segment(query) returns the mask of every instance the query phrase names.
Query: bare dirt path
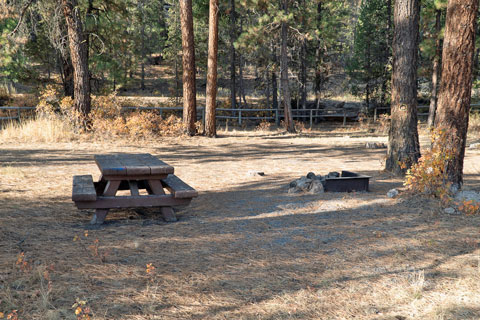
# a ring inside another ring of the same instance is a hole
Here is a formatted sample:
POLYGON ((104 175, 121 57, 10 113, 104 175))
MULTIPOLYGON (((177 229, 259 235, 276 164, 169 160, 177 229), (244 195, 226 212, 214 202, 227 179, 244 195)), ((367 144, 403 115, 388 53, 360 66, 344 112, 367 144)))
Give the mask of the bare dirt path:
MULTIPOLYGON (((74 143, 1 145, 0 161, 0 312, 8 313, 16 309, 23 319, 76 319, 72 306, 77 298, 85 301, 95 319, 474 319, 480 318, 479 217, 447 216, 434 201, 418 197, 394 199, 386 198, 389 188, 401 186, 401 181, 380 171, 385 150, 368 150, 363 147, 366 141, 385 141, 384 137, 366 138, 352 134, 313 134, 306 136, 255 133, 245 134, 236 133, 213 140, 204 138, 163 138, 157 141, 105 143, 74 143), (133 211, 123 210, 109 214, 108 223, 100 227, 89 227, 90 213, 77 211, 70 200, 72 174, 98 174, 92 155, 107 152, 150 152, 175 167, 176 174, 199 191, 200 195, 190 206, 179 213, 180 222, 166 224, 155 214, 141 216, 133 211), (327 193, 319 195, 286 194, 288 183, 310 171, 321 174, 344 169, 372 175, 370 193, 327 193), (264 171, 265 177, 247 175, 250 170, 264 171)), ((468 150, 466 166, 467 188, 478 188, 479 151, 468 150)))

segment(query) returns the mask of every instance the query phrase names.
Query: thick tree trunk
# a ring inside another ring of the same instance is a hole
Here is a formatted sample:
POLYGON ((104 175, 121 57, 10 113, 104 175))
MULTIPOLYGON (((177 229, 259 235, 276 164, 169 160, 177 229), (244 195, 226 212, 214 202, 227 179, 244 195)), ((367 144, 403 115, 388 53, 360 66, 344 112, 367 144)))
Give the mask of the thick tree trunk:
POLYGON ((453 158, 448 160, 447 167, 448 178, 452 185, 452 190, 458 190, 463 185, 463 166, 470 109, 474 53, 475 47, 475 28, 479 2, 475 0, 448 0, 445 34, 442 57, 442 76, 438 101, 435 127, 446 130, 448 136, 445 146, 453 151, 453 158))
POLYGON ((78 111, 86 118, 90 112, 91 108, 90 83, 89 79, 88 60, 86 43, 84 38, 82 24, 79 11, 76 0, 62 0, 63 10, 67 26, 69 41, 70 55, 74 71, 74 108, 78 111))
MULTIPOLYGON (((285 126, 288 132, 293 133, 295 132, 295 128, 292 115, 291 106, 291 100, 289 84, 288 69, 287 37, 288 35, 288 26, 286 21, 281 22, 281 76, 282 102, 284 110, 284 118, 285 126)), ((285 15, 288 15, 288 0, 283 0, 283 7, 285 15)))
POLYGON ((74 84, 73 80, 74 74, 74 69, 71 61, 69 57, 68 56, 64 57, 60 52, 58 55, 60 71, 61 71, 61 78, 64 90, 64 95, 66 96, 70 96, 73 100, 74 96, 74 84))
POLYGON ((196 78, 194 40, 193 25, 192 0, 180 0, 180 12, 182 36, 183 60, 183 120, 185 133, 192 136, 196 133, 195 123, 196 121, 196 93, 195 80, 196 78))
POLYGON ((396 0, 394 8, 394 26, 393 53, 392 98, 391 125, 389 135, 389 139, 386 164, 386 170, 399 175, 404 174, 407 168, 409 168, 420 159, 420 149, 417 126, 417 74, 418 52, 419 26, 419 0, 396 0))
POLYGON ((438 79, 440 75, 440 63, 442 51, 442 47, 440 34, 441 30, 441 10, 436 10, 436 21, 435 25, 436 37, 436 50, 433 62, 432 83, 432 88, 430 101, 428 121, 427 120, 428 127, 433 127, 434 123, 435 116, 437 104, 438 84, 438 79))
POLYGON ((231 108, 236 108, 236 63, 235 65, 236 57, 236 51, 234 45, 236 38, 236 17, 235 4, 235 0, 230 0, 230 25, 231 23, 230 30, 230 92, 231 108))
POLYGON ((209 9, 209 28, 208 51, 207 76, 206 101, 206 111, 205 132, 208 137, 216 137, 216 131, 215 113, 216 105, 217 83, 217 63, 218 41, 218 0, 210 0, 209 9))

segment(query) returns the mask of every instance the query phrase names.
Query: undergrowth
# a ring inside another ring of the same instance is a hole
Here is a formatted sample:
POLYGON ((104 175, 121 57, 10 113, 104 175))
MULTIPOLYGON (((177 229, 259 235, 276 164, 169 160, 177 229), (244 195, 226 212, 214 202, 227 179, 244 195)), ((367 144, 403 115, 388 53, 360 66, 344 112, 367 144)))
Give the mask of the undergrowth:
MULTIPOLYGON (((447 166, 448 162, 454 158, 454 151, 447 143, 448 134, 447 130, 441 128, 431 129, 431 148, 424 153, 417 163, 412 166, 407 172, 404 184, 411 193, 416 194, 422 194, 440 199, 443 206, 457 205, 457 210, 466 214, 475 214, 480 212, 480 204, 472 200, 455 201, 453 192, 451 188, 452 184, 448 179, 447 166)), ((406 168, 406 163, 401 163, 402 168, 406 168)))

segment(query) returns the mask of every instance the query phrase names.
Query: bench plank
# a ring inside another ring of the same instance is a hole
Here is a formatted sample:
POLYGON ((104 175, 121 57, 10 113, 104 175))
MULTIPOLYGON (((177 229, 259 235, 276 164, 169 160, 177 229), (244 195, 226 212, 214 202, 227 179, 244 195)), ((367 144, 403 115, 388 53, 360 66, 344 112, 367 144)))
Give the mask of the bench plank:
POLYGON ((198 192, 179 178, 173 174, 169 174, 167 178, 161 179, 162 185, 170 191, 174 197, 178 199, 187 198, 192 198, 198 196, 198 192))
POLYGON ((75 201, 95 201, 97 198, 97 196, 92 176, 90 175, 78 175, 73 177, 72 200, 75 201))

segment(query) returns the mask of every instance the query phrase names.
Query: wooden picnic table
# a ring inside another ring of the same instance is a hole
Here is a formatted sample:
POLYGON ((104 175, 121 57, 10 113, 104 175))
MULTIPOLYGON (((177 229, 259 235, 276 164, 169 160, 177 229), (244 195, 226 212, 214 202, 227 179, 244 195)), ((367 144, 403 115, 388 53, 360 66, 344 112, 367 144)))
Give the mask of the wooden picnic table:
POLYGON ((121 208, 159 207, 163 217, 167 221, 177 221, 172 206, 187 205, 191 202, 192 198, 198 196, 198 192, 174 175, 174 168, 150 154, 144 153, 142 154, 121 154, 95 155, 94 159, 101 173, 101 177, 98 182, 93 182, 92 175, 74 176, 73 183, 72 199, 79 209, 96 209, 90 224, 99 224, 103 223, 110 209, 121 208), (130 195, 117 195, 118 190, 130 190, 130 195), (146 194, 139 193, 144 189, 146 194))

